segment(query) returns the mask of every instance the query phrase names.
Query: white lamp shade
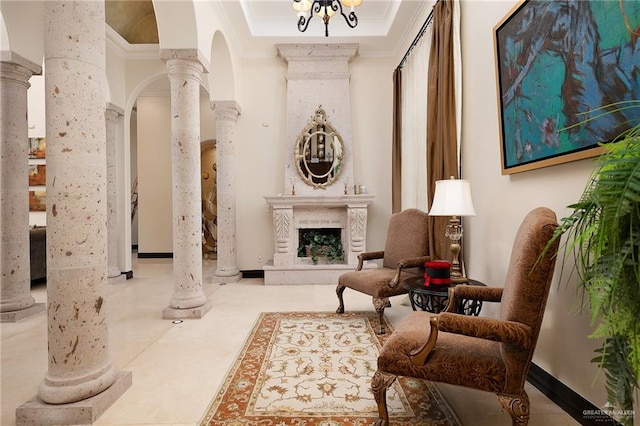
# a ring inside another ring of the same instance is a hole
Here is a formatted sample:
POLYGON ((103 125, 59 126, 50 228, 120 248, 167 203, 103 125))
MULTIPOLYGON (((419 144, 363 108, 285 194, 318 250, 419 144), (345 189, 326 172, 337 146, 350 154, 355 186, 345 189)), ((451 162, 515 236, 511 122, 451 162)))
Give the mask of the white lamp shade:
POLYGON ((292 4, 292 8, 297 11, 300 12, 306 12, 310 10, 312 5, 311 1, 307 0, 301 0, 299 1, 294 1, 292 4))
POLYGON ((475 212, 472 201, 469 182, 467 180, 453 179, 436 181, 435 193, 434 198, 429 215, 436 216, 475 216, 475 212))
POLYGON ((359 7, 363 0, 341 0, 342 4, 347 7, 359 7))

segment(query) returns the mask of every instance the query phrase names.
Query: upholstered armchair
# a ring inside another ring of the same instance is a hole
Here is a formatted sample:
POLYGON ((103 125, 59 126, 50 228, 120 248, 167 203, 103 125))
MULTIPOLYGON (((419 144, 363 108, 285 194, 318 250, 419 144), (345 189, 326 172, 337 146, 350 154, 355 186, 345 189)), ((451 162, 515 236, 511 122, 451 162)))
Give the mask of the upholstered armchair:
POLYGON ((397 376, 407 376, 473 388, 496 393, 499 401, 512 418, 513 425, 527 425, 529 417, 529 401, 524 386, 540 330, 556 259, 557 243, 549 250, 544 249, 557 226, 555 213, 543 207, 532 210, 525 218, 516 235, 504 288, 460 285, 449 289, 449 304, 445 312, 435 315, 424 312, 413 312, 404 319, 384 344, 378 359, 378 369, 372 380, 372 389, 378 405, 379 417, 376 426, 389 426, 389 415, 386 403, 386 392, 397 376), (455 307, 464 298, 501 303, 499 319, 467 316, 454 313, 455 307))
POLYGON ((389 305, 389 297, 409 293, 401 286, 402 281, 412 276, 423 274, 424 261, 429 260, 428 251, 428 229, 427 225, 428 215, 423 211, 416 209, 407 209, 391 216, 388 226, 384 251, 368 252, 363 253, 358 256, 359 262, 355 271, 342 274, 339 278, 336 290, 339 301, 338 313, 344 313, 343 292, 347 287, 371 296, 376 311, 379 317, 379 334, 385 334, 383 316, 385 307, 389 305), (366 260, 382 259, 382 267, 369 269, 362 266, 366 260))

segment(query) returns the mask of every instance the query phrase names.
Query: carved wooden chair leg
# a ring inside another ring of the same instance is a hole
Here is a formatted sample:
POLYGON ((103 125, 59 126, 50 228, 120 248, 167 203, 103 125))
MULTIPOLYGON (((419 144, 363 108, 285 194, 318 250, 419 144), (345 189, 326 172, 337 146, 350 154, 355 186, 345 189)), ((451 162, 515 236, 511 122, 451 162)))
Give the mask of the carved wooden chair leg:
POLYGON ((340 313, 338 314, 344 313, 344 308, 343 293, 346 287, 342 284, 338 284, 336 288, 336 292, 339 302, 339 306, 336 311, 336 313, 340 313))
POLYGON ((378 315, 379 319, 379 329, 377 334, 385 334, 385 330, 383 316, 385 308, 389 302, 389 298, 381 298, 373 297, 373 304, 378 315))
POLYGON ((513 395, 497 394, 498 400, 511 417, 513 426, 527 426, 529 421, 530 413, 529 409, 530 405, 528 396, 525 391, 520 395, 513 395))
POLYGON ((389 417, 386 400, 386 396, 387 390, 392 384, 396 380, 397 376, 383 373, 377 370, 372 379, 371 384, 373 394, 378 407, 378 412, 379 418, 374 424, 374 426, 389 426, 389 417))

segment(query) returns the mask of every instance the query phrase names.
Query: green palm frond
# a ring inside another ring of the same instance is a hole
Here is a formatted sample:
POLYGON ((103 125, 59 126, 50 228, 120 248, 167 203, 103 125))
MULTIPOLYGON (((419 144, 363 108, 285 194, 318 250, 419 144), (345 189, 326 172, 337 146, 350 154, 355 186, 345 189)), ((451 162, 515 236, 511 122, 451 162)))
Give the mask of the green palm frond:
MULTIPOLYGON (((597 355, 592 361, 597 363, 605 373, 608 402, 624 410, 632 410, 640 375, 640 150, 640 124, 625 133, 612 143, 604 145, 604 152, 599 158, 596 169, 578 202, 569 206, 572 210, 571 214, 561 220, 551 242, 565 236, 564 248, 565 256, 574 256, 575 269, 585 301, 584 306, 589 308, 591 322, 596 328, 590 337, 603 339, 602 347, 596 351, 597 355)), ((633 418, 620 419, 625 424, 633 424, 633 418)), ((632 106, 639 105, 637 101, 632 106)))
MULTIPOLYGON (((603 346, 595 351, 598 355, 591 362, 598 363, 605 372, 605 378, 608 401, 612 403, 616 402, 621 407, 630 407, 623 410, 632 410, 634 397, 634 389, 638 387, 637 379, 634 375, 633 371, 627 368, 629 364, 625 361, 629 358, 629 349, 625 339, 620 339, 619 336, 614 336, 604 340, 603 346)), ((625 419, 621 419, 626 423, 625 419)))

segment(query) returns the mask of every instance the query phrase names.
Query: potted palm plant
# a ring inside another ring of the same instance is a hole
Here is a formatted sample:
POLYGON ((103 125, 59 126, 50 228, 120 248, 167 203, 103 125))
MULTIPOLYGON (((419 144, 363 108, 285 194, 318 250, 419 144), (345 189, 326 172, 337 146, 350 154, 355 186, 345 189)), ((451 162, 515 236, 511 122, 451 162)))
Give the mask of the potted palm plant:
POLYGON ((573 213, 562 219, 554 237, 554 241, 566 234, 566 240, 563 245, 565 256, 573 256, 584 307, 589 309, 591 321, 596 330, 588 337, 602 339, 602 345, 596 351, 596 355, 592 360, 604 371, 608 406, 613 407, 616 419, 625 425, 633 425, 633 414, 634 398, 639 388, 638 381, 640 377, 640 124, 623 134, 611 143, 604 145, 604 151, 598 161, 596 169, 578 202, 569 206, 573 213))

